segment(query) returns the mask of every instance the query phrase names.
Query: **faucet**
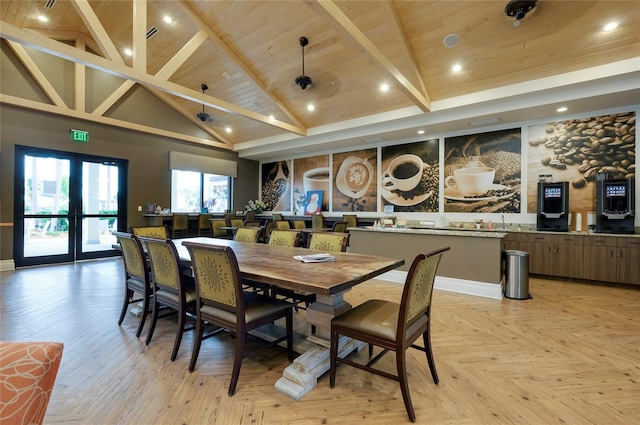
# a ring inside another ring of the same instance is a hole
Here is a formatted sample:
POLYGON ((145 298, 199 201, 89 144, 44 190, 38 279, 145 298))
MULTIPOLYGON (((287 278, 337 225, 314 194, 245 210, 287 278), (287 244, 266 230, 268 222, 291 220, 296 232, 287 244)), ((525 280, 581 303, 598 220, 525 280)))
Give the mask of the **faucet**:
POLYGON ((504 214, 501 215, 502 227, 501 227, 503 230, 506 229, 504 214))

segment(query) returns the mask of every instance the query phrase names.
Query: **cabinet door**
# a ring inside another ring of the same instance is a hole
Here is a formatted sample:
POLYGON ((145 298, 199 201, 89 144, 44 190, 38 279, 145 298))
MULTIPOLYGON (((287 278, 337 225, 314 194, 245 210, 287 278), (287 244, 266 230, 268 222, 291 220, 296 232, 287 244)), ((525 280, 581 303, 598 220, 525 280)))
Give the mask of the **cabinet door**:
POLYGON ((527 252, 526 234, 521 233, 509 232, 504 240, 504 244, 505 250, 515 250, 527 252))
POLYGON ((594 280, 604 282, 616 282, 617 278, 617 258, 616 253, 615 238, 611 237, 591 237, 585 242, 584 249, 584 262, 586 278, 590 280, 594 280))
POLYGON ((574 235, 553 236, 553 245, 555 253, 553 275, 562 277, 581 278, 586 278, 586 274, 584 270, 584 257, 583 236, 574 235))
POLYGON ((555 253, 553 252, 551 244, 544 242, 530 242, 527 247, 529 252, 529 272, 535 274, 548 275, 552 275, 555 253))
POLYGON ((617 243, 617 266, 617 282, 640 285, 640 240, 627 238, 618 238, 617 243))

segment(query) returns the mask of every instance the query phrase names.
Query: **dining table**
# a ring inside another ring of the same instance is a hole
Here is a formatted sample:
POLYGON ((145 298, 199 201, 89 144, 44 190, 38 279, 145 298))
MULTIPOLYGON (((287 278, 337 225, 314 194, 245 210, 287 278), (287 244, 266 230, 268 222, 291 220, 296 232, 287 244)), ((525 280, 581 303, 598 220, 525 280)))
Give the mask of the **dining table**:
MULTIPOLYGON (((240 242, 217 238, 196 237, 173 240, 181 261, 186 265, 190 265, 191 259, 188 250, 181 244, 185 241, 213 245, 230 247, 235 253, 242 278, 290 290, 316 294, 316 301, 307 307, 305 320, 311 324, 315 330, 311 335, 294 335, 294 350, 301 354, 283 372, 283 376, 275 383, 275 389, 295 400, 299 400, 317 385, 317 378, 329 370, 330 324, 334 317, 348 310, 352 307, 344 298, 344 294, 353 287, 403 265, 405 260, 393 258, 344 252, 330 252, 331 256, 335 257, 335 261, 321 262, 302 262, 293 257, 322 253, 320 251, 299 247, 274 246, 265 244, 240 242)), ((363 344, 353 340, 346 339, 340 343, 341 356, 361 348, 363 344)), ((257 336, 273 340, 282 329, 273 325, 257 336)))

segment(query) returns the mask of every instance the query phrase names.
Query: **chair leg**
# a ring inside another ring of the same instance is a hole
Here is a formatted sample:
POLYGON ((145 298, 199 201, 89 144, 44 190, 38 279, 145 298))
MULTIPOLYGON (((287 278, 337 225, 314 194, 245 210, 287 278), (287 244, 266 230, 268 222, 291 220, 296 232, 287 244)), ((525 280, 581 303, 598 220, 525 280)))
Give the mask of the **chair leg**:
POLYGON ((331 327, 330 350, 330 388, 334 388, 335 384, 336 371, 337 365, 337 355, 338 341, 339 335, 337 331, 337 327, 333 325, 331 327))
POLYGON ((158 313, 159 307, 158 303, 154 295, 154 301, 152 307, 152 320, 150 325, 145 343, 148 346, 150 342, 155 328, 158 317, 158 313))
POLYGON ((412 404, 407 380, 406 369, 406 350, 400 350, 396 352, 396 359, 399 382, 406 410, 410 420, 414 423, 416 420, 415 413, 412 404))
POLYGON ((186 319, 186 312, 181 308, 178 315, 178 327, 174 344, 174 347, 171 356, 171 362, 175 361, 181 344, 181 341, 184 331, 186 319))
POLYGON ((230 397, 234 395, 241 368, 242 362, 244 355, 244 351, 246 340, 246 334, 243 329, 242 331, 238 330, 236 334, 236 342, 235 357, 233 369, 232 376, 228 393, 230 397))
POLYGON ((426 332, 423 334, 423 338, 426 355, 432 377, 436 385, 438 385, 439 381, 433 354, 432 349, 430 337, 430 324, 428 324, 426 332))
POLYGON ((125 315, 129 304, 129 300, 133 297, 133 291, 127 288, 125 288, 123 304, 121 312, 118 323, 119 327, 123 321, 125 315))
POLYGON ((190 363, 189 368, 189 372, 193 372, 196 364, 203 337, 204 325, 204 321, 198 318, 195 333, 195 338, 192 349, 192 354, 190 363))
POLYGON ((149 305, 150 300, 148 295, 147 294, 144 298, 142 315, 139 322, 138 328, 136 333, 136 337, 140 337, 141 334, 145 323, 149 305))

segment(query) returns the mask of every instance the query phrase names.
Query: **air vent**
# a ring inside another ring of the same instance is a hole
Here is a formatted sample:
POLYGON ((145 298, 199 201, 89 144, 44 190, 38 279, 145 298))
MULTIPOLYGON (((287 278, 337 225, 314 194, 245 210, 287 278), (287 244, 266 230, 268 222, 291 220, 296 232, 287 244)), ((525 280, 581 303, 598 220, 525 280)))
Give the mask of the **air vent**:
POLYGON ((147 40, 149 39, 158 33, 159 30, 155 27, 153 27, 149 29, 146 34, 146 38, 147 40))
POLYGON ((57 0, 46 0, 45 4, 45 8, 49 9, 53 8, 57 0))

